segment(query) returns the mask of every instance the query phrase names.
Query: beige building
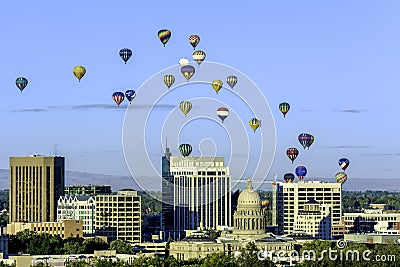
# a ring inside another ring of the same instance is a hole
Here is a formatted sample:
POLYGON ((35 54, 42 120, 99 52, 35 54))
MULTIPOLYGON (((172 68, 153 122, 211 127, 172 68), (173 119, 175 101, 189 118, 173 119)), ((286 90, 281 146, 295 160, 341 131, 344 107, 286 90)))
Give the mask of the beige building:
POLYGON ((322 205, 326 205, 330 207, 331 211, 331 228, 337 228, 337 226, 341 224, 341 183, 328 183, 320 181, 303 181, 295 183, 277 183, 273 187, 273 225, 278 226, 278 233, 288 235, 294 232, 300 211, 304 211, 305 205, 311 198, 322 205))
POLYGON ((228 167, 224 163, 224 158, 220 157, 213 158, 205 157, 187 157, 183 158, 170 156, 169 160, 170 166, 170 173, 173 177, 173 187, 174 230, 177 232, 183 232, 186 230, 196 230, 201 224, 206 228, 212 228, 216 229, 219 226, 231 226, 231 179, 228 167))
POLYGON ((211 238, 203 232, 199 231, 193 232, 181 241, 170 243, 170 254, 178 259, 202 258, 210 255, 214 253, 218 253, 223 252, 229 254, 235 255, 250 242, 254 242, 258 249, 271 252, 283 250, 287 252, 293 251, 295 242, 287 240, 283 238, 278 238, 271 234, 266 232, 265 227, 265 214, 262 209, 259 194, 253 189, 250 180, 246 188, 239 194, 237 210, 234 214, 234 229, 232 233, 224 232, 219 239, 215 239, 211 238))
POLYGON ((95 201, 96 205, 95 208, 96 212, 95 217, 95 227, 96 235, 107 236, 109 241, 119 239, 133 243, 141 243, 141 197, 137 195, 137 191, 130 189, 125 189, 123 190, 119 190, 117 194, 113 194, 95 195, 95 201))
POLYGON ((23 157, 10 157, 10 184, 9 205, 10 209, 9 218, 9 222, 52 222, 56 221, 57 215, 57 201, 64 191, 64 157, 44 156, 34 155, 23 157))
POLYGON ((82 221, 78 220, 63 220, 65 221, 55 222, 29 223, 14 222, 7 225, 7 234, 11 235, 15 235, 17 233, 21 231, 28 230, 38 233, 47 233, 53 235, 58 235, 63 238, 74 237, 83 237, 82 225, 82 221))

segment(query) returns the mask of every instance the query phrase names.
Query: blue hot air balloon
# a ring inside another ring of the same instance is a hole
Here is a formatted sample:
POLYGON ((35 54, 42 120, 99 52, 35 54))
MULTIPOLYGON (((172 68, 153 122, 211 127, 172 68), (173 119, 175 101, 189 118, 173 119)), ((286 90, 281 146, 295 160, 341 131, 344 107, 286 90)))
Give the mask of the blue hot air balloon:
POLYGON ((305 166, 297 166, 297 168, 295 170, 296 175, 297 175, 299 180, 302 181, 306 175, 307 174, 307 170, 305 166))
POLYGON ((344 171, 346 170, 350 163, 350 161, 346 158, 342 158, 340 159, 339 159, 338 163, 341 169, 344 171))
POLYGON ((125 96, 129 102, 130 104, 131 102, 136 96, 136 94, 134 90, 126 90, 125 95, 125 96))

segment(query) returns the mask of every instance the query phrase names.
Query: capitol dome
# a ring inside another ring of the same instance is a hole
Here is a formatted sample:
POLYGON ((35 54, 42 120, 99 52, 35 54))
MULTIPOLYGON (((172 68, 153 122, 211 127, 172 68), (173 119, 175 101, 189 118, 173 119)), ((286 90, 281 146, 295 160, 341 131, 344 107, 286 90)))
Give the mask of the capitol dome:
POLYGON ((238 198, 238 209, 241 208, 245 209, 252 208, 260 208, 261 206, 261 202, 259 194, 252 188, 252 185, 250 179, 247 183, 247 187, 241 192, 238 198))

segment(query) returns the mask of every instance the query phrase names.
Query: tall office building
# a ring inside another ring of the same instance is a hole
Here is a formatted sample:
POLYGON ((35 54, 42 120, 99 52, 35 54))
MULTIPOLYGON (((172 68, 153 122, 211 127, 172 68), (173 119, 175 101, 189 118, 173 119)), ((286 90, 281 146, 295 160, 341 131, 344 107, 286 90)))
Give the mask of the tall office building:
POLYGON ((228 167, 224 165, 224 158, 220 157, 215 158, 201 157, 193 157, 183 158, 170 156, 170 173, 173 177, 173 181, 174 187, 173 191, 174 197, 174 221, 175 231, 181 233, 185 230, 194 230, 201 226, 205 228, 217 228, 217 226, 232 226, 231 205, 231 179, 228 167))
POLYGON ((170 236, 174 238, 173 232, 174 230, 174 208, 173 204, 174 198, 174 177, 170 173, 170 160, 171 154, 169 148, 167 147, 163 157, 162 158, 162 201, 161 224, 161 230, 163 233, 163 239, 167 239, 170 236))
POLYGON ((298 216, 303 214, 306 209, 306 205, 310 200, 314 200, 330 210, 331 225, 332 229, 341 223, 341 183, 329 183, 317 181, 303 181, 296 183, 277 183, 273 187, 273 225, 278 226, 278 234, 289 234, 293 233, 296 227, 296 223, 299 218, 305 218, 308 216, 298 216))
POLYGON ((10 157, 10 186, 9 205, 10 207, 9 222, 54 222, 57 218, 57 201, 64 191, 64 184, 65 162, 64 157, 32 155, 24 157, 10 157))
POLYGON ((141 243, 141 198, 134 189, 124 189, 123 190, 119 190, 117 194, 111 194, 97 195, 95 196, 96 210, 95 223, 96 235, 106 236, 109 241, 120 239, 132 243, 141 243))

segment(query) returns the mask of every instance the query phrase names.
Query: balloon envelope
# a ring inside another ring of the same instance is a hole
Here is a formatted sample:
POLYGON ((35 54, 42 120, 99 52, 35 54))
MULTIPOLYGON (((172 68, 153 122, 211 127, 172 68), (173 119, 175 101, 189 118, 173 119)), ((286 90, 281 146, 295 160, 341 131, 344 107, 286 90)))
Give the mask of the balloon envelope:
POLYGON ((303 180, 307 173, 307 171, 306 167, 302 166, 297 166, 295 170, 295 172, 298 177, 300 181, 303 180))
POLYGON ((235 76, 228 76, 226 79, 227 84, 233 89, 233 88, 237 83, 237 77, 235 76))
POLYGON ((18 77, 15 82, 16 86, 18 87, 21 92, 22 92, 27 85, 28 84, 28 80, 26 78, 22 77, 18 77))
POLYGON ((335 178, 337 182, 342 184, 346 182, 347 178, 347 174, 344 172, 338 172, 335 176, 335 178))
POLYGON ((342 158, 340 159, 339 159, 338 163, 341 169, 344 171, 346 170, 350 163, 350 161, 346 158, 342 158))
POLYGON ((229 110, 228 109, 224 107, 221 107, 217 109, 217 114, 220 119, 221 119, 222 123, 223 123, 226 118, 227 118, 229 114, 229 110))
POLYGON ((294 161, 297 157, 299 153, 299 150, 298 152, 297 148, 288 148, 286 152, 287 155, 292 162, 292 165, 294 161))
POLYGON ((128 48, 124 48, 120 50, 119 53, 120 56, 125 63, 126 65, 126 62, 130 59, 132 55, 132 51, 128 48))
POLYGON ((131 102, 136 96, 136 92, 133 90, 127 90, 126 89, 125 96, 129 102, 130 104, 131 102))
POLYGON ((223 85, 223 82, 220 80, 213 80, 212 85, 213 89, 216 91, 217 94, 218 92, 222 87, 223 85))
POLYGON ((252 118, 251 120, 250 118, 249 125, 253 130, 254 132, 258 129, 261 124, 261 121, 256 118, 252 118))
POLYGON ((193 55, 194 62, 195 60, 198 64, 199 65, 204 61, 206 56, 205 52, 198 50, 200 51, 194 51, 192 57, 193 55))
POLYGON ((184 114, 185 116, 189 113, 192 108, 192 103, 188 101, 183 101, 181 102, 180 103, 180 109, 184 114))
POLYGON ((181 72, 188 82, 192 76, 193 76, 195 72, 195 68, 193 66, 189 65, 186 65, 181 68, 181 72))
POLYGON ((163 78, 164 83, 169 89, 172 86, 175 81, 175 77, 172 75, 165 75, 163 78))
POLYGON ((286 173, 285 175, 284 173, 284 179, 286 183, 290 183, 294 181, 295 177, 294 174, 290 173, 286 173))
POLYGON ((85 67, 81 66, 75 66, 73 69, 73 73, 78 80, 80 83, 80 81, 83 77, 85 75, 86 71, 85 67))
POLYGON ((200 41, 200 37, 197 35, 191 35, 189 38, 189 42, 195 50, 196 47, 200 41))
POLYGON ((290 109, 290 105, 288 103, 284 102, 279 104, 279 109, 284 116, 285 118, 285 116, 289 110, 290 109))
POLYGON ((310 147, 314 142, 314 140, 315 140, 313 135, 309 134, 310 136, 310 140, 307 145, 306 147, 309 149, 310 147))
POLYGON ((192 150, 192 146, 189 144, 183 144, 179 145, 179 150, 182 156, 185 157, 189 156, 191 154, 192 150))
POLYGON ((165 48, 166 43, 169 41, 169 40, 171 36, 171 31, 170 31, 167 29, 163 29, 158 31, 158 37, 163 44, 165 48))
POLYGON ((311 135, 306 133, 302 133, 298 136, 298 140, 303 147, 305 149, 309 143, 311 139, 311 135))
POLYGON ((120 92, 114 92, 112 95, 112 97, 114 101, 117 105, 118 107, 124 99, 124 93, 120 92))

